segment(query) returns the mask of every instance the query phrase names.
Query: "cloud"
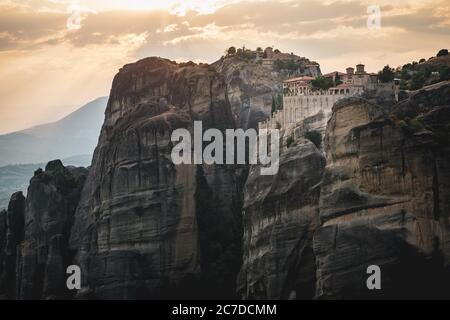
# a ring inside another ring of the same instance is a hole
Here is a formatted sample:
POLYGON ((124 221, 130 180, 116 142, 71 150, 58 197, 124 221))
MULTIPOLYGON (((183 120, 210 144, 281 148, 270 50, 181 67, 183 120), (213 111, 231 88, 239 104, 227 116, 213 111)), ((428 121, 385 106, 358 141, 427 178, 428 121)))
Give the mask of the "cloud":
POLYGON ((0 7, 0 51, 9 50, 36 50, 44 46, 69 44, 77 48, 94 45, 121 45, 126 36, 143 38, 141 47, 134 49, 134 56, 138 59, 151 54, 166 55, 170 58, 177 59, 182 55, 190 54, 192 59, 210 60, 218 57, 228 45, 264 46, 274 44, 293 51, 300 47, 308 53, 317 53, 317 48, 325 48, 318 56, 328 57, 333 54, 338 55, 373 50, 374 45, 385 45, 392 50, 401 50, 405 45, 417 47, 419 42, 410 42, 409 38, 420 36, 442 41, 442 37, 449 36, 450 6, 446 1, 436 1, 420 2, 402 1, 394 5, 386 1, 382 6, 382 29, 377 32, 372 32, 366 28, 367 12, 367 5, 358 1, 334 1, 330 2, 309 0, 297 1, 247 1, 233 2, 222 6, 213 12, 204 14, 191 10, 179 15, 163 9, 148 11, 119 10, 84 13, 80 30, 67 30, 66 23, 69 16, 64 10, 68 1, 49 1, 41 0, 35 3, 35 7, 39 7, 38 11, 31 10, 31 1, 22 1, 20 6, 12 6, 0 7), (41 10, 53 10, 48 12, 41 10))
MULTIPOLYGON (((28 116, 31 124, 36 115, 27 111, 30 104, 42 111, 45 105, 53 105, 42 116, 62 112, 55 105, 80 105, 90 99, 108 93, 113 76, 122 65, 149 56, 161 56, 179 61, 186 60, 212 62, 218 59, 229 46, 245 46, 249 48, 274 46, 285 52, 293 52, 319 62, 324 72, 342 70, 346 67, 361 62, 366 64, 369 71, 376 71, 388 63, 394 66, 436 54, 438 50, 449 46, 450 34, 450 2, 446 0, 410 1, 377 0, 381 7, 381 30, 369 30, 366 25, 368 15, 366 7, 374 2, 367 0, 297 0, 293 1, 257 0, 236 1, 220 0, 215 1, 213 10, 194 11, 205 2, 198 1, 193 5, 189 5, 194 0, 188 0, 174 12, 172 5, 152 10, 124 10, 124 5, 130 1, 79 1, 83 11, 81 15, 81 29, 68 31, 67 26, 69 0, 23 0, 19 1, 3 1, 0 7, 0 110, 8 106, 8 110, 23 110, 18 119, 28 116)), ((133 0, 133 5, 153 3, 156 8, 163 2, 133 0)), ((8 124, 0 122, 0 130, 7 125, 13 126, 13 121, 8 124)), ((6 119, 3 112, 0 121, 6 119)))

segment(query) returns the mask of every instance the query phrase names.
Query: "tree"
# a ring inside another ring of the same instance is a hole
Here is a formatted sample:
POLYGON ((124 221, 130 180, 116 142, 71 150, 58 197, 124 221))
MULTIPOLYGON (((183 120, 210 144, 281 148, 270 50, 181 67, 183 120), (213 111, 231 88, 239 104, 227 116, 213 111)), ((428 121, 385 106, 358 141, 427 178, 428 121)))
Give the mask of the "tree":
POLYGON ((410 85, 410 89, 413 90, 417 90, 423 87, 424 84, 426 79, 425 80, 425 76, 423 72, 416 72, 412 77, 410 85))
POLYGON ((400 82, 399 86, 400 90, 407 90, 407 81, 403 79, 401 79, 400 82))
POLYGON ((411 78, 411 77, 410 73, 408 69, 403 68, 401 72, 400 76, 402 80, 410 80, 411 78))
POLYGON ((271 113, 273 114, 277 111, 277 107, 276 103, 275 98, 276 97, 272 96, 272 106, 271 113))
POLYGON ((298 70, 300 66, 301 65, 297 63, 293 60, 292 59, 284 61, 279 59, 277 59, 274 63, 276 70, 287 70, 292 72, 298 70))
POLYGON ((315 130, 311 131, 309 131, 305 133, 305 138, 309 140, 313 143, 314 143, 317 148, 320 149, 322 144, 322 136, 320 132, 315 130))
POLYGON ((294 138, 292 135, 288 137, 286 141, 286 144, 288 148, 294 143, 294 138))
POLYGON ((233 46, 231 46, 227 51, 228 54, 231 55, 235 55, 236 53, 236 48, 233 46))
POLYGON ((385 83, 393 81, 395 75, 394 72, 395 71, 394 69, 389 67, 389 65, 386 65, 378 74, 378 76, 379 80, 383 83, 385 83))
POLYGON ((450 67, 446 65, 444 65, 440 67, 439 74, 440 79, 438 80, 443 81, 450 80, 450 67))
POLYGON ((262 52, 264 50, 260 47, 257 47, 256 51, 258 52, 262 52))
POLYGON ((449 54, 448 49, 442 49, 437 53, 437 57, 444 56, 448 55, 449 54))
POLYGON ((419 63, 423 63, 426 62, 426 59, 423 58, 419 60, 419 63))
POLYGON ((332 79, 324 77, 325 76, 319 76, 312 80, 311 85, 312 83, 313 88, 326 91, 327 90, 332 87, 333 87, 334 84, 332 79))

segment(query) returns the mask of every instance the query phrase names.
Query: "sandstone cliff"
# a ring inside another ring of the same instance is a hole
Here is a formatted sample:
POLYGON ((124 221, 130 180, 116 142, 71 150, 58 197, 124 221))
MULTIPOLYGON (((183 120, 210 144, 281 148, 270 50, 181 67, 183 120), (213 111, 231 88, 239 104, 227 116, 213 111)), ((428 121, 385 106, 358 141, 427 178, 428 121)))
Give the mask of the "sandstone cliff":
POLYGON ((7 211, 3 210, 0 214, 0 299, 12 299, 16 298, 17 274, 16 262, 18 253, 18 249, 17 247, 23 240, 24 230, 25 199, 21 191, 13 194, 9 203, 7 211))
POLYGON ((318 150, 310 141, 300 140, 282 150, 278 175, 261 177, 258 166, 196 165, 174 165, 170 159, 172 131, 178 128, 192 129, 193 120, 202 120, 204 129, 250 128, 269 114, 273 97, 283 76, 258 64, 233 57, 210 65, 180 64, 161 58, 148 58, 123 67, 114 79, 101 133, 90 170, 63 167, 60 161, 50 162, 44 171, 38 170, 32 178, 26 200, 20 192, 13 195, 7 211, 0 212, 0 298, 91 298, 95 299, 186 298, 220 298, 269 299, 391 297, 450 297, 449 246, 450 164, 450 82, 444 82, 416 92, 392 108, 381 107, 361 98, 350 98, 336 103, 324 137, 324 151, 318 150), (76 293, 65 289, 65 269, 70 263, 81 266, 82 289, 76 293), (382 273, 382 291, 367 291, 367 266, 380 265, 382 273))
MULTIPOLYGON (((244 262, 240 280, 241 293, 244 298, 296 298, 309 289, 312 284, 301 282, 314 277, 315 298, 359 298, 364 297, 397 298, 413 297, 417 298, 450 297, 448 282, 450 278, 449 261, 450 152, 449 145, 450 104, 448 91, 450 83, 445 82, 415 93, 389 111, 361 98, 351 98, 338 102, 333 108, 333 114, 328 123, 325 139, 326 166, 323 172, 316 168, 314 172, 321 176, 313 178, 320 182, 320 194, 304 199, 312 190, 303 190, 291 203, 285 200, 293 191, 280 188, 270 189, 270 183, 263 184, 250 176, 246 185, 244 220, 244 262), (366 286, 367 267, 374 264, 380 266, 382 273, 382 290, 369 291, 366 286), (302 258, 304 244, 287 253, 289 241, 306 241, 313 235, 311 257, 302 258), (282 291, 286 284, 286 269, 290 268, 290 256, 301 257, 296 262, 297 275, 287 280, 292 292, 282 291), (272 202, 260 207, 258 200, 270 197, 272 202), (289 224, 277 230, 278 219, 289 224), (282 247, 277 235, 282 235, 285 243, 282 247), (309 269, 308 276, 300 271, 309 269), (271 210, 271 203, 279 204, 271 210), (310 210, 304 210, 306 202, 310 210), (302 284, 295 288, 294 283, 302 284), (289 204, 290 210, 284 209, 289 204)), ((302 172, 300 166, 311 166, 309 161, 302 161, 307 152, 298 149, 293 160, 303 176, 289 180, 284 184, 311 176, 312 171, 302 172)), ((279 177, 290 167, 281 162, 279 177)), ((293 152, 289 149, 282 159, 293 152)))
MULTIPOLYGON (((384 272, 384 287, 379 296, 394 296, 431 297, 449 293, 447 289, 441 292, 441 286, 450 251, 448 245, 449 180, 450 174, 448 167, 450 156, 448 145, 448 133, 433 125, 432 121, 437 115, 443 121, 448 121, 448 106, 434 105, 433 100, 426 101, 427 109, 421 115, 425 126, 412 133, 399 125, 401 120, 385 113, 378 107, 361 100, 355 99, 335 105, 333 116, 328 124, 326 141, 327 163, 321 189, 320 214, 323 225, 317 232, 314 240, 318 271, 317 296, 355 296, 368 294, 365 284, 365 270, 369 264, 378 264, 384 272)), ((408 103, 415 103, 413 96, 408 103)))
POLYGON ((68 240, 73 220, 73 216, 78 203, 80 193, 88 171, 82 168, 65 168, 59 160, 48 163, 44 171, 39 168, 31 180, 26 199, 21 192, 15 193, 11 198, 8 209, 0 214, 0 297, 6 299, 38 299, 67 298, 74 295, 66 289, 66 267, 71 264, 73 256, 68 247, 68 240))
POLYGON ((280 78, 277 74, 267 77, 263 66, 233 58, 222 60, 213 65, 179 64, 160 58, 148 58, 122 68, 114 80, 106 112, 104 124, 93 160, 92 167, 76 215, 70 243, 85 276, 79 297, 112 298, 217 297, 235 297, 235 280, 241 264, 241 224, 242 190, 246 175, 246 168, 228 166, 188 165, 174 166, 170 158, 172 144, 170 138, 172 131, 178 128, 192 129, 193 120, 202 120, 204 129, 212 127, 220 129, 254 126, 261 117, 267 117, 280 78))
POLYGON ((239 280, 239 291, 242 297, 248 299, 313 298, 315 293, 315 264, 312 239, 314 232, 319 227, 319 215, 318 206, 320 191, 320 182, 325 164, 325 160, 320 151, 310 141, 304 140, 282 152, 280 160, 280 169, 277 175, 271 176, 262 176, 258 166, 252 166, 244 189, 245 198, 243 216, 244 233, 243 256, 243 264, 239 280))

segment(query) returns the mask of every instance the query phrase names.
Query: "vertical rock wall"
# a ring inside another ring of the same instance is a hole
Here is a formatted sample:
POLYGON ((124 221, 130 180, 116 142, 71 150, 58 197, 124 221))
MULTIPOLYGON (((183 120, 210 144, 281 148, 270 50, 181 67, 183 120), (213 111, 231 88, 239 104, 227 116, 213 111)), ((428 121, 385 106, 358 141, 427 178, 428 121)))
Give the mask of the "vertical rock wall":
POLYGON ((304 140, 297 145, 291 146, 281 154, 279 174, 272 176, 266 176, 260 175, 260 166, 252 166, 245 188, 245 197, 243 217, 244 233, 244 244, 243 251, 244 259, 239 280, 239 291, 242 297, 248 299, 276 299, 299 298, 313 298, 315 294, 315 263, 312 240, 314 232, 319 227, 319 215, 318 206, 320 191, 319 185, 325 165, 325 160, 320 151, 310 141, 304 140))
MULTIPOLYGON (((444 82, 427 88, 396 105, 391 112, 361 98, 351 98, 335 103, 325 136, 326 167, 323 171, 317 170, 320 191, 310 204, 313 210, 304 212, 305 201, 303 197, 312 191, 305 190, 290 203, 284 200, 293 191, 267 188, 272 184, 261 184, 250 175, 246 185, 244 219, 244 262, 239 281, 242 297, 247 298, 299 298, 298 292, 304 292, 310 285, 301 282, 315 277, 314 298, 435 298, 450 297, 449 240, 450 172, 449 126, 450 120, 449 82, 444 82), (306 275, 300 272, 311 265, 309 257, 298 259, 296 267, 298 274, 288 282, 302 284, 289 294, 278 289, 286 284, 285 269, 290 267, 288 256, 302 257, 302 246, 288 255, 283 247, 277 246, 276 234, 281 234, 291 241, 312 238, 313 269, 306 275), (367 290, 367 268, 371 265, 380 265, 382 277, 382 290, 367 290), (286 215, 283 221, 291 221, 290 227, 274 228, 280 209, 289 203, 292 209, 282 211, 286 215), (254 205, 260 198, 257 191, 265 198, 272 196, 279 205, 274 207, 267 203, 263 206, 254 205), (318 221, 309 225, 309 229, 302 229, 305 221, 318 221), (286 260, 280 266, 276 263, 280 257, 286 260), (270 230, 264 238, 262 230, 270 230)), ((296 150, 294 157, 297 168, 301 166, 305 150, 296 150)), ((309 171, 287 181, 298 181, 310 175, 309 171)), ((279 175, 289 168, 282 160, 279 175)))

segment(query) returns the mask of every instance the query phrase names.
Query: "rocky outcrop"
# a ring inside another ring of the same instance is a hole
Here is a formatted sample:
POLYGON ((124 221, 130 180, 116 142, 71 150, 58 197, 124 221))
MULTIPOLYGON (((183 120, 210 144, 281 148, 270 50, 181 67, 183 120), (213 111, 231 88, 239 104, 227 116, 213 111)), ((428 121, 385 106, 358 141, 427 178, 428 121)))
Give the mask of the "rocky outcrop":
POLYGON ((278 99, 282 92, 282 88, 281 84, 289 75, 269 69, 256 61, 250 61, 236 57, 232 57, 220 60, 213 64, 217 71, 222 74, 227 85, 227 95, 230 105, 237 127, 246 129, 249 128, 258 128, 258 123, 267 119, 272 111, 272 105, 274 100, 278 99))
POLYGON ((448 277, 447 267, 450 250, 448 242, 448 220, 450 192, 450 173, 448 166, 450 162, 449 133, 445 128, 450 118, 449 106, 434 105, 435 99, 441 96, 440 90, 435 92, 436 98, 423 100, 419 123, 423 123, 423 127, 414 128, 415 132, 401 125, 403 120, 393 117, 405 103, 415 104, 413 96, 395 109, 392 115, 387 115, 380 108, 361 99, 351 99, 335 105, 333 115, 328 125, 326 139, 327 163, 321 188, 320 217, 323 224, 316 233, 314 240, 317 268, 317 297, 348 297, 375 296, 386 297, 439 297, 450 293, 448 286, 442 286, 442 281, 448 277), (383 291, 369 293, 365 283, 367 267, 372 264, 380 265, 383 275, 383 291))
POLYGON ((78 204, 79 196, 87 174, 87 170, 82 168, 67 168, 62 165, 61 161, 57 160, 48 163, 44 171, 39 168, 31 180, 26 199, 21 192, 15 193, 11 198, 7 212, 0 213, 0 297, 6 299, 40 299, 67 298, 73 295, 66 289, 66 267, 71 264, 73 257, 68 248, 68 240, 75 210, 78 204))
POLYGON ((381 107, 362 98, 350 98, 336 103, 324 137, 324 154, 307 140, 287 143, 281 154, 279 173, 273 176, 261 176, 258 167, 196 164, 174 165, 170 155, 172 150, 171 133, 178 128, 193 129, 194 120, 201 120, 205 129, 249 128, 268 113, 281 76, 276 73, 264 74, 262 65, 233 57, 222 60, 212 65, 180 64, 160 58, 150 58, 122 67, 114 80, 102 130, 88 177, 86 169, 64 168, 59 160, 50 162, 44 171, 39 169, 31 180, 26 201, 20 192, 12 197, 8 210, 0 212, 0 298, 90 298, 94 299, 189 298, 240 298, 249 299, 450 297, 449 283, 450 129, 449 82, 444 82, 413 93, 392 108, 381 107), (81 266, 82 289, 75 293, 65 288, 65 269, 71 263, 81 266), (382 273, 382 290, 369 291, 366 286, 367 268, 378 264, 382 273))
POLYGON ((16 267, 18 252, 18 245, 23 241, 24 235, 24 223, 25 199, 21 191, 12 195, 7 210, 0 212, 0 299, 14 299, 16 296, 16 292, 17 278, 16 267))
MULTIPOLYGON (((322 170, 312 168, 303 173, 302 169, 313 161, 302 159, 309 153, 304 149, 297 149, 291 158, 294 165, 289 171, 299 173, 285 181, 286 185, 313 176, 320 191, 299 187, 299 191, 271 187, 273 183, 251 174, 246 185, 244 212, 244 263, 239 282, 243 298, 273 298, 302 297, 302 287, 293 285, 300 283, 313 289, 315 298, 429 298, 450 297, 449 242, 450 156, 449 141, 450 107, 448 100, 449 82, 444 82, 414 93, 410 97, 393 107, 391 112, 362 98, 351 98, 340 101, 333 106, 333 114, 328 123, 325 139, 326 168, 322 170), (368 276, 367 269, 372 264, 381 268, 382 290, 368 290, 366 283, 368 276), (301 243, 298 247, 281 242, 278 237, 301 243), (304 247, 311 248, 309 257, 303 257, 304 247), (286 200, 292 194, 297 196, 291 201, 286 200), (311 278, 314 283, 305 285, 311 278), (271 201, 264 200, 271 195, 271 201)), ((286 170, 281 163, 280 174, 286 170)))
POLYGON ((68 240, 81 190, 87 174, 87 170, 80 168, 65 168, 59 159, 47 164, 45 171, 41 170, 36 171, 34 177, 31 179, 27 194, 25 212, 25 231, 24 240, 20 247, 20 254, 18 258, 18 288, 17 297, 23 299, 46 299, 70 297, 71 293, 66 289, 66 269, 73 259, 73 255, 68 248, 68 240))
POLYGON ((279 171, 277 175, 269 176, 260 175, 260 166, 252 166, 245 188, 245 197, 243 217, 244 233, 244 239, 243 252, 244 258, 239 280, 239 292, 244 299, 276 299, 299 298, 313 298, 315 294, 315 262, 312 241, 314 231, 319 227, 319 208, 320 182, 325 165, 325 160, 320 151, 310 141, 304 140, 295 145, 290 147, 281 154, 279 171))
POLYGON ((76 259, 85 275, 79 297, 112 298, 148 298, 212 296, 233 297, 235 293, 234 281, 241 261, 240 244, 240 175, 235 167, 198 165, 174 165, 170 157, 173 144, 170 140, 171 132, 178 128, 192 129, 193 120, 202 120, 204 129, 212 127, 222 130, 235 127, 235 121, 230 106, 225 78, 212 67, 207 65, 181 64, 158 58, 149 58, 124 67, 114 79, 103 128, 94 157, 90 174, 83 192, 72 233, 71 247, 77 251, 76 259))
POLYGON ((270 72, 258 62, 241 57, 225 57, 212 65, 188 63, 179 64, 162 58, 149 58, 123 67, 115 77, 105 115, 105 120, 88 177, 78 204, 61 184, 69 175, 67 170, 54 163, 44 172, 39 171, 31 181, 26 209, 25 240, 20 243, 17 271, 19 276, 17 296, 21 298, 47 298, 68 297, 72 294, 62 287, 62 272, 69 262, 80 265, 82 273, 82 289, 77 294, 77 298, 104 298, 229 297, 236 297, 235 279, 241 265, 241 254, 243 188, 248 170, 245 166, 203 165, 173 165, 170 155, 173 144, 170 140, 171 132, 178 128, 192 129, 193 121, 202 120, 204 130, 212 127, 221 130, 254 127, 270 113, 273 99, 280 91, 279 83, 286 76, 274 71, 270 72))

